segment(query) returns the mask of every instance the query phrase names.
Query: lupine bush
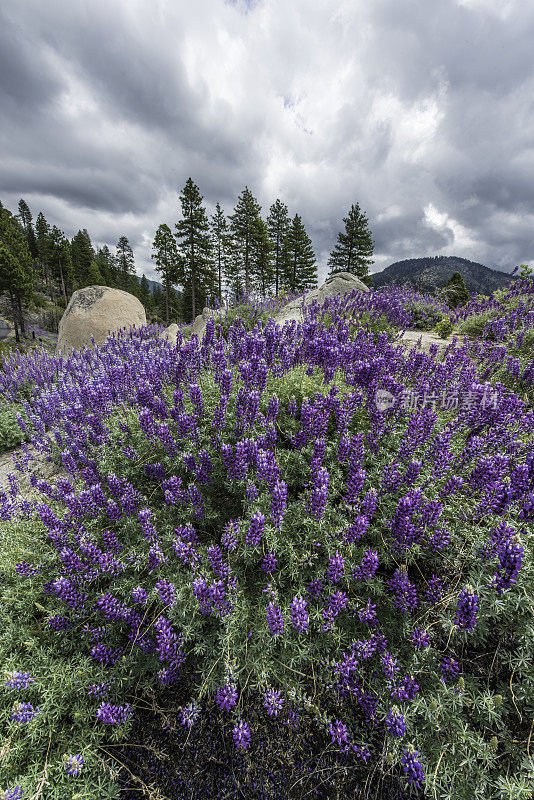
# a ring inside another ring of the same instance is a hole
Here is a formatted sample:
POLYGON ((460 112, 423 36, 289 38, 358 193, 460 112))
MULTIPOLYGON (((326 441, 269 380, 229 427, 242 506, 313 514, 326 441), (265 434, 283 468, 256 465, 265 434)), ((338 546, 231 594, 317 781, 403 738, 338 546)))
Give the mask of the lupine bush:
MULTIPOLYGON (((156 732, 143 738, 135 726, 145 711, 166 714, 201 751, 208 728, 221 737, 225 781, 246 788, 251 797, 302 797, 303 785, 313 789, 308 766, 331 772, 327 789, 343 797, 363 796, 373 779, 411 798, 530 798, 534 767, 530 752, 534 690, 532 598, 534 493, 534 412, 499 381, 482 380, 476 355, 454 342, 442 352, 405 351, 388 333, 354 324, 359 315, 402 327, 407 321, 397 297, 354 293, 307 310, 304 322, 277 326, 271 318, 249 331, 239 318, 226 331, 211 321, 202 342, 179 335, 174 348, 149 326, 66 358, 12 363, 4 395, 20 399, 18 387, 32 386, 19 421, 34 445, 65 471, 54 484, 33 475, 37 499, 0 495, 2 624, 0 655, 6 671, 0 716, 3 742, 0 769, 6 792, 45 793, 52 800, 82 796, 119 798, 122 750, 147 747, 156 748, 156 732), (304 747, 281 782, 275 779, 280 759, 300 741, 304 747), (313 742, 329 749, 328 765, 309 750, 313 742), (385 408, 378 400, 385 392, 391 401, 385 408)), ((207 796, 183 772, 168 789, 178 798, 207 796)), ((29 452, 17 465, 31 469, 29 452)))
POLYGON ((20 404, 10 403, 5 403, 0 400, 0 454, 15 447, 28 440, 28 434, 22 430, 17 420, 17 415, 24 411, 20 404))

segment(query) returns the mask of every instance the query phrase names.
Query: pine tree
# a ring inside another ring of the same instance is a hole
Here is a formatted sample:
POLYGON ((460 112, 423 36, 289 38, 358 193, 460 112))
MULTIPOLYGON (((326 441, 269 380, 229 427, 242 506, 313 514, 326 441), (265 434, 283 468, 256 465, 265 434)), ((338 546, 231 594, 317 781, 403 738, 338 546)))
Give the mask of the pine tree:
POLYGON ((317 285, 317 275, 316 260, 311 240, 307 234, 300 216, 296 214, 292 221, 283 243, 283 257, 286 269, 285 274, 285 285, 293 292, 303 292, 317 285))
POLYGON ((242 250, 240 242, 230 233, 227 242, 228 261, 226 266, 225 279, 225 285, 229 295, 230 302, 235 303, 244 294, 244 254, 242 250))
POLYGON ((35 233, 33 226, 32 214, 28 206, 24 200, 20 199, 18 206, 19 211, 18 216, 25 232, 29 250, 32 258, 38 258, 39 255, 35 233))
POLYGON ((203 199, 196 184, 189 177, 180 196, 183 220, 179 220, 175 226, 183 257, 182 261, 181 278, 183 289, 183 302, 189 304, 190 297, 192 318, 193 322, 202 302, 208 298, 214 296, 216 280, 211 257, 211 243, 209 235, 209 225, 205 209, 201 204, 203 199))
POLYGON ((154 301, 152 293, 147 279, 143 273, 140 283, 139 300, 143 305, 147 314, 152 310, 154 305, 154 301))
POLYGON ((93 260, 90 265, 86 277, 87 282, 87 286, 96 286, 106 285, 102 283, 102 277, 97 261, 93 260))
POLYGON ((173 284, 178 283, 183 276, 183 260, 178 251, 176 240, 169 226, 163 223, 158 228, 156 232, 153 244, 153 251, 151 258, 155 260, 156 264, 155 269, 162 277, 165 294, 165 314, 166 324, 169 325, 169 299, 171 290, 173 284))
POLYGON ((252 242, 252 273, 254 277, 254 286, 264 299, 271 291, 273 284, 272 246, 268 234, 268 230, 267 223, 258 216, 254 222, 254 236, 252 242))
POLYGON ((161 286, 155 285, 153 293, 153 306, 154 312, 158 319, 163 320, 165 316, 165 295, 164 291, 159 287, 161 286))
POLYGON ((118 280, 116 260, 114 255, 112 254, 107 245, 105 245, 97 251, 95 258, 96 263, 101 276, 102 285, 116 288, 118 280))
POLYGON ((287 206, 278 199, 274 203, 270 208, 270 213, 267 219, 268 233, 271 243, 273 251, 273 264, 275 287, 275 293, 278 297, 280 287, 285 273, 287 271, 283 261, 283 255, 284 251, 283 244, 288 232, 290 224, 287 206))
POLYGON ((69 286, 72 286, 74 278, 74 272, 69 242, 61 231, 54 225, 50 234, 51 267, 53 275, 59 282, 65 306, 67 305, 67 290, 69 286))
POLYGON ((116 261, 120 286, 124 291, 132 291, 132 282, 131 278, 135 273, 134 254, 127 237, 122 235, 117 242, 116 251, 116 261))
POLYGON ((233 214, 229 216, 230 222, 230 229, 236 244, 239 244, 242 252, 244 286, 246 295, 248 295, 252 287, 251 257, 254 245, 254 239, 257 234, 257 228, 255 222, 260 213, 261 208, 248 188, 246 186, 239 198, 233 214))
POLYGON ((25 329, 22 301, 31 299, 33 292, 33 280, 32 259, 27 243, 24 230, 16 218, 0 204, 0 292, 8 291, 12 310, 16 340, 20 341, 19 328, 24 335, 25 329))
POLYGON ((89 236, 85 230, 79 230, 71 241, 71 251, 74 276, 74 280, 77 288, 82 288, 89 285, 88 278, 91 268, 91 264, 94 260, 95 256, 89 236))
POLYGON ((455 308, 459 305, 463 305, 469 298, 469 292, 467 288, 463 277, 460 272, 456 271, 450 278, 445 285, 441 293, 445 298, 451 308, 455 308))
POLYGON ((368 275, 368 266, 374 262, 368 257, 373 255, 374 244, 369 230, 367 217, 360 210, 359 204, 352 205, 348 216, 342 219, 345 224, 345 233, 341 232, 338 235, 338 241, 330 256, 328 263, 330 270, 329 275, 344 271, 354 274, 361 279, 368 275))
POLYGON ((222 302, 223 292, 223 279, 229 282, 231 281, 231 261, 230 261, 232 249, 228 223, 222 210, 218 202, 216 205, 216 212, 211 218, 210 228, 214 257, 214 262, 217 279, 217 291, 219 302, 222 302))
POLYGON ((49 269, 50 247, 50 228, 42 212, 38 213, 35 227, 36 233, 36 240, 38 255, 44 282, 48 286, 51 291, 51 296, 53 296, 53 291, 50 285, 50 273, 49 269))

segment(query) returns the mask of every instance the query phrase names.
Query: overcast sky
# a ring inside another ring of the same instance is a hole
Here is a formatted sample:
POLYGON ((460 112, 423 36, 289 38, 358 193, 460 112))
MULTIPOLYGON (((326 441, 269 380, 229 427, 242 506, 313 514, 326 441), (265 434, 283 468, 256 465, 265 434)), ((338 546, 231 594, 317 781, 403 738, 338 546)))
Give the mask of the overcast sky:
POLYGON ((290 215, 300 214, 314 245, 321 279, 327 274, 326 261, 352 203, 366 213, 375 244, 373 272, 401 259, 437 255, 457 255, 509 272, 515 265, 534 261, 534 2, 527 0, 199 0, 3 0, 0 9, 0 200, 13 212, 23 196, 35 216, 39 210, 70 237, 86 226, 95 245, 113 245, 125 234, 134 248, 138 273, 153 277, 150 246, 158 224, 181 218, 179 195, 189 175, 198 185, 209 215, 218 201, 228 215, 246 184, 258 200, 264 219, 277 197, 287 204, 290 215))

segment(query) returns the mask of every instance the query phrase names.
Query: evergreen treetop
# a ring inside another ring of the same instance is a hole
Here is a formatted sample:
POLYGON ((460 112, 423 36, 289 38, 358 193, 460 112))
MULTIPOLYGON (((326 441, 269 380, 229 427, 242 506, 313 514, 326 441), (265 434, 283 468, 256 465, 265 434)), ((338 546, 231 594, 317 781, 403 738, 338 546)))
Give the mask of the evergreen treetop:
POLYGON ((359 204, 352 205, 348 216, 342 219, 345 224, 345 232, 338 232, 338 240, 327 263, 330 268, 329 275, 345 271, 353 274, 360 278, 367 276, 368 272, 368 266, 374 262, 370 257, 373 253, 374 245, 368 225, 367 217, 360 210, 359 204))
POLYGON ((215 295, 215 277, 211 257, 211 243, 209 233, 209 225, 205 209, 202 205, 202 198, 198 187, 190 177, 187 181, 180 196, 183 219, 178 221, 175 225, 177 238, 183 255, 182 283, 184 288, 184 299, 188 304, 190 299, 191 314, 193 321, 202 303, 215 295))

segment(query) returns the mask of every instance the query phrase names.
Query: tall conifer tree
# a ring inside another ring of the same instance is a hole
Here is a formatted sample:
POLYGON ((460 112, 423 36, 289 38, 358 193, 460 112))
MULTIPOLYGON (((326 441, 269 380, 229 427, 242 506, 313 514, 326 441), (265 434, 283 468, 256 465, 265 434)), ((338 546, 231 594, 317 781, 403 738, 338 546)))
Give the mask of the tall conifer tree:
POLYGON ((38 258, 39 254, 37 247, 37 243, 35 233, 33 226, 33 221, 31 212, 26 202, 21 198, 18 205, 19 211, 18 216, 25 232, 29 250, 32 258, 38 258))
POLYGON ((290 224, 287 206, 278 199, 271 205, 269 215, 267 219, 268 232, 272 247, 273 253, 273 265, 275 288, 275 293, 278 297, 280 287, 286 270, 283 259, 284 249, 283 245, 289 229, 290 224))
POLYGON ((86 230, 79 230, 71 241, 71 252, 75 283, 77 288, 88 286, 88 277, 90 272, 91 264, 95 257, 89 236, 86 230))
POLYGON ((154 302, 153 297, 147 278, 143 273, 140 283, 139 299, 145 308, 147 313, 153 310, 154 302))
POLYGON ((128 239, 126 236, 121 236, 117 242, 116 251, 116 260, 119 277, 121 284, 121 288, 127 291, 131 291, 132 287, 132 278, 135 274, 134 254, 128 239))
POLYGON ((316 260, 311 240, 307 234, 300 216, 296 214, 292 221, 284 241, 283 256, 285 264, 285 284, 292 291, 303 292, 317 285, 317 275, 316 260))
POLYGON ((180 282, 183 277, 183 260, 178 251, 176 240, 171 230, 168 225, 162 223, 158 228, 156 232, 153 244, 153 251, 151 258, 155 260, 156 264, 156 270, 162 277, 165 294, 165 314, 166 324, 169 325, 169 299, 172 285, 180 282))
POLYGON ((211 243, 209 235, 209 225, 205 209, 202 205, 202 198, 199 189, 189 176, 180 196, 183 219, 178 221, 175 226, 176 234, 183 259, 182 283, 184 301, 188 302, 190 296, 192 320, 194 320, 201 303, 209 297, 213 297, 215 288, 215 278, 211 256, 211 243))
POLYGON ((368 276, 368 266, 374 262, 369 258, 373 253, 374 245, 368 225, 367 217, 360 210, 359 204, 352 205, 348 216, 342 219, 345 224, 345 232, 338 233, 338 241, 330 256, 328 263, 330 270, 329 275, 344 271, 351 273, 362 279, 368 276))
POLYGON ((219 202, 216 205, 216 213, 211 217, 210 224, 210 230, 213 248, 213 258, 217 281, 217 291, 219 302, 222 302, 223 292, 223 282, 226 278, 230 283, 231 279, 231 240, 228 222, 221 208, 219 202))
POLYGON ((22 301, 31 299, 33 291, 33 281, 32 260, 26 239, 24 229, 13 215, 0 204, 0 292, 7 292, 10 299, 15 330, 16 340, 20 340, 19 329, 25 334, 24 316, 22 306, 22 301))
POLYGON ((252 287, 252 281, 251 260, 254 243, 254 239, 257 234, 256 220, 259 216, 261 208, 246 185, 239 198, 233 214, 229 216, 230 222, 230 229, 236 243, 240 245, 243 258, 243 275, 245 292, 248 294, 252 287))
POLYGON ((50 241, 50 227, 45 218, 43 213, 39 211, 36 221, 35 227, 38 256, 42 272, 44 282, 50 288, 52 299, 53 297, 53 290, 50 284, 50 273, 49 264, 51 244, 50 241))
POLYGON ((272 246, 268 234, 268 230, 267 223, 258 216, 254 222, 255 229, 252 244, 252 273, 254 277, 254 286, 264 299, 271 292, 273 283, 272 246))

